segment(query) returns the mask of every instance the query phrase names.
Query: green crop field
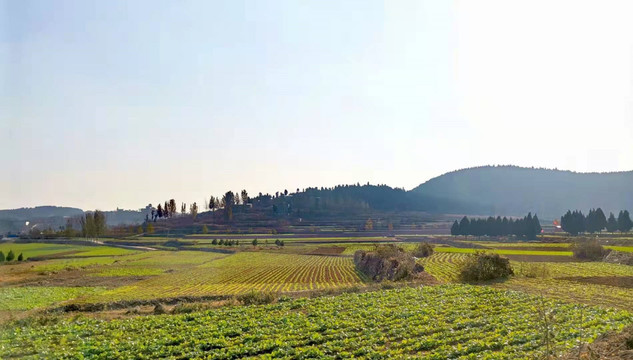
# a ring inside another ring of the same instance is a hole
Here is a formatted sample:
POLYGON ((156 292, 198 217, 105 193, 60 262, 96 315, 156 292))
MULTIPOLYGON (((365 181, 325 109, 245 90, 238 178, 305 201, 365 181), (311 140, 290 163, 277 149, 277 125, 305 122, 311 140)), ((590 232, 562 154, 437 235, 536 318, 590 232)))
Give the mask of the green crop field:
POLYGON ((33 243, 0 243, 0 249, 6 256, 11 249, 17 257, 21 252, 25 259, 40 256, 45 256, 69 252, 73 251, 74 252, 87 251, 92 249, 88 246, 57 244, 33 243))
MULTIPOLYGON (((199 253, 196 266, 184 267, 175 271, 105 292, 86 301, 94 302, 175 297, 190 296, 228 295, 241 293, 251 290, 286 292, 332 288, 364 284, 363 276, 356 271, 351 259, 342 257, 262 253, 264 252, 242 252, 231 255, 208 253, 199 253)), ((145 262, 155 264, 157 260, 152 255, 146 259, 128 262, 135 266, 145 262)), ((187 256, 180 252, 166 256, 180 255, 178 259, 188 261, 187 256)), ((163 258, 165 264, 176 265, 163 258)))
POLYGON ((8 287, 4 288, 0 288, 0 311, 13 310, 27 310, 52 305, 59 302, 91 294, 95 294, 101 292, 103 288, 85 287, 8 287))
POLYGON ((555 352, 559 353, 573 346, 579 341, 590 341, 608 330, 618 330, 633 321, 633 316, 626 312, 554 302, 521 293, 464 285, 451 285, 393 290, 288 301, 264 306, 232 307, 186 315, 145 316, 131 319, 106 321, 84 318, 63 321, 54 325, 7 327, 0 331, 0 357, 51 358, 126 358, 151 359, 168 357, 193 359, 259 357, 264 358, 338 358, 361 357, 365 358, 412 357, 424 359, 531 359, 542 355, 545 351, 537 313, 539 308, 547 308, 555 324, 552 342, 555 352))
MULTIPOLYGON (((358 250, 373 250, 378 242, 373 237, 366 243, 351 242, 343 237, 333 237, 326 243, 290 241, 283 247, 274 245, 274 239, 260 240, 260 246, 252 246, 248 236, 235 247, 212 246, 208 237, 179 241, 191 245, 154 251, 131 250, 113 247, 46 244, 2 244, 36 256, 55 255, 44 260, 0 265, 0 324, 0 357, 53 358, 282 358, 383 358, 530 359, 542 356, 544 350, 538 316, 539 306, 554 315, 555 351, 560 354, 581 341, 590 341, 608 330, 618 330, 633 322, 633 289, 627 281, 633 278, 633 267, 602 262, 582 262, 573 258, 567 244, 472 242, 426 237, 435 241, 435 254, 417 260, 429 275, 428 279, 400 289, 382 290, 394 285, 375 285, 355 267, 352 255, 358 250), (480 250, 510 257, 515 274, 507 279, 473 286, 459 283, 458 277, 463 260, 480 250), (41 326, 32 321, 9 321, 15 317, 42 315, 54 308, 73 304, 85 309, 112 305, 122 319, 100 320, 100 312, 80 316, 64 315, 41 326), (160 301, 171 304, 188 300, 218 308, 193 307, 191 314, 150 315, 152 306, 147 305, 140 315, 125 315, 135 304, 154 304, 160 301), (233 298, 253 291, 293 296, 268 305, 242 306, 233 298), (324 291, 343 295, 307 299, 324 291), (211 252, 207 250, 230 248, 232 252, 211 252)), ((419 242, 397 243, 406 251, 413 250, 419 242)), ((619 251, 628 251, 627 247, 611 246, 619 251)))

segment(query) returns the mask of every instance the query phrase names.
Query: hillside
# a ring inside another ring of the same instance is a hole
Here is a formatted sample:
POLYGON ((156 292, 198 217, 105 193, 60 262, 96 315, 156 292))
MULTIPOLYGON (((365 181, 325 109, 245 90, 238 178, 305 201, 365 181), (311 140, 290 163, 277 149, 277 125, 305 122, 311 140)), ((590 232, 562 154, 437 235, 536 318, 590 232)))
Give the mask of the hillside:
POLYGON ((38 206, 31 208, 22 208, 16 209, 0 210, 0 219, 22 220, 27 221, 36 218, 61 217, 70 217, 83 214, 83 210, 76 208, 68 207, 46 206, 38 206))
POLYGON ((434 196, 473 205, 467 212, 485 214, 514 215, 523 215, 528 212, 538 213, 541 218, 558 218, 568 209, 580 209, 586 212, 591 208, 600 207, 606 212, 616 212, 622 209, 633 209, 633 171, 606 173, 582 173, 545 169, 524 168, 513 166, 487 166, 454 171, 432 179, 411 190, 411 193, 427 196, 434 196))

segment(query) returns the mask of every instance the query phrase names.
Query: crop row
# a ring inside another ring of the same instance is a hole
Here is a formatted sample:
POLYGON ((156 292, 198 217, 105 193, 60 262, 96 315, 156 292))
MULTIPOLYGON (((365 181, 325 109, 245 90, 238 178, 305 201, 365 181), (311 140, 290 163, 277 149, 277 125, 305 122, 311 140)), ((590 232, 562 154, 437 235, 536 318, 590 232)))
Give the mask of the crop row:
POLYGON ((132 285, 111 290, 91 300, 99 302, 104 300, 111 301, 127 299, 139 299, 187 296, 226 295, 237 294, 252 290, 286 292, 322 289, 349 286, 363 283, 365 279, 357 272, 351 259, 344 257, 298 255, 290 254, 277 254, 254 252, 241 252, 188 269, 168 273, 137 282, 132 285))
POLYGON ((0 357, 95 358, 99 359, 118 358, 153 359, 157 358, 220 359, 249 357, 268 358, 324 358, 329 359, 358 357, 368 358, 475 359, 524 359, 541 357, 544 351, 542 327, 537 314, 541 308, 548 311, 553 322, 552 347, 559 353, 582 341, 590 341, 606 331, 619 330, 632 321, 632 315, 626 312, 549 301, 522 293, 464 285, 445 285, 436 287, 411 288, 327 297, 292 300, 264 306, 231 307, 190 314, 136 317, 132 319, 107 321, 88 318, 62 321, 53 325, 13 326, 0 331, 0 357))

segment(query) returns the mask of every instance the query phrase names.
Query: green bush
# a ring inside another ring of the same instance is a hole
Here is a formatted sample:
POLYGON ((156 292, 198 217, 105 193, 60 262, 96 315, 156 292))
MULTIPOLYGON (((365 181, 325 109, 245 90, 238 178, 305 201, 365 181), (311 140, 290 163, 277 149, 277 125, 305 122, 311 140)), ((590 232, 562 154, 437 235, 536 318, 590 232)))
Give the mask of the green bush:
POLYGON ((17 258, 17 261, 22 261, 24 260, 23 255, 24 254, 20 253, 17 258))
POLYGON ((271 292, 264 292, 252 290, 244 294, 237 296, 237 299, 245 305, 256 305, 269 304, 275 301, 276 297, 277 297, 275 293, 271 292))
POLYGON ((217 245, 218 244, 218 240, 214 238, 212 242, 212 245, 217 245))
POLYGON ((497 254, 479 252, 468 256, 461 266, 459 278, 463 281, 484 281, 505 278, 514 274, 509 259, 502 257, 497 254))
POLYGON ((12 250, 10 250, 7 255, 6 257, 6 261, 10 261, 9 262, 14 260, 15 258, 15 256, 12 250))
POLYGON ((602 260, 607 254, 607 250, 596 241, 590 241, 586 242, 579 242, 571 246, 574 256, 579 259, 590 260, 594 261, 598 260, 602 260))
POLYGON ((412 255, 418 258, 428 257, 432 255, 434 251, 432 246, 425 242, 423 243, 419 243, 416 247, 412 252, 412 255))

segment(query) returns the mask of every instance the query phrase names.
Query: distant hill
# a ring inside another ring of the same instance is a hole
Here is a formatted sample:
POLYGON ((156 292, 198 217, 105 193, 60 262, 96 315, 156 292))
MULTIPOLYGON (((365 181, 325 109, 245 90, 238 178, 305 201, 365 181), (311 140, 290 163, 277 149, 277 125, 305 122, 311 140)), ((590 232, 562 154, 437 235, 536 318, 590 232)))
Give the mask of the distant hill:
POLYGON ((418 195, 435 197, 470 204, 465 210, 471 214, 494 215, 524 215, 528 212, 537 213, 542 218, 558 218, 568 209, 579 209, 586 213, 591 208, 600 207, 606 212, 617 212, 622 209, 633 209, 633 171, 606 173, 583 173, 546 169, 525 168, 513 166, 485 166, 454 171, 432 179, 409 191, 418 195))
POLYGON ((52 217, 70 217, 84 214, 82 209, 68 207, 46 206, 37 206, 39 207, 0 210, 0 219, 22 220, 27 221, 32 219, 36 219, 52 217))

